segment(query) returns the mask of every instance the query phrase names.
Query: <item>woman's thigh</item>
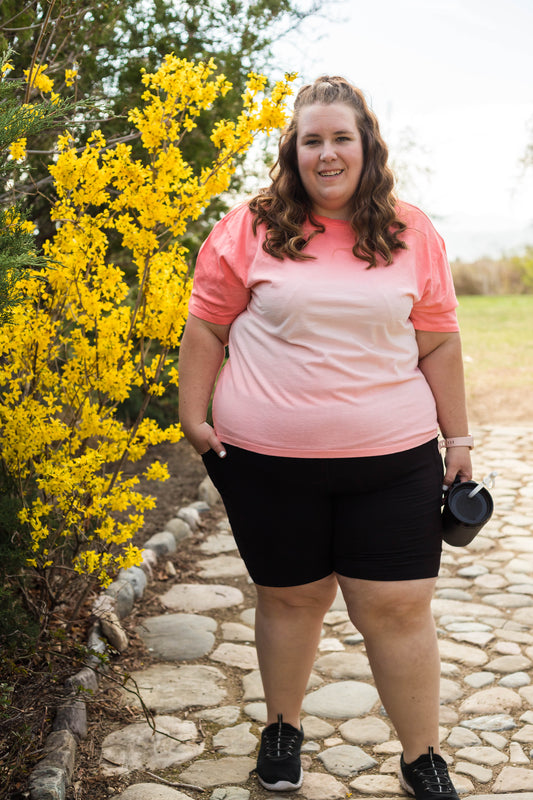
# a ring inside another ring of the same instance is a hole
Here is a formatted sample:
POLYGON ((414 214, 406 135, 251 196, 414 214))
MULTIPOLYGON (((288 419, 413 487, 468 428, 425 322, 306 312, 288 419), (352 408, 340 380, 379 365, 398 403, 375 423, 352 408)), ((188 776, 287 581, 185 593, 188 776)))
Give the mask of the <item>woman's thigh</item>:
POLYGON ((432 578, 438 574, 442 547, 442 532, 441 509, 443 467, 436 443, 429 443, 405 452, 368 460, 365 477, 360 477, 355 491, 347 487, 335 497, 334 549, 335 571, 348 577, 374 581, 402 581, 432 578))
POLYGON ((332 540, 332 506, 317 460, 266 456, 226 445, 227 457, 221 460, 212 450, 203 456, 206 469, 222 497, 239 551, 254 582, 259 585, 273 587, 298 586, 322 579, 333 573, 332 540))

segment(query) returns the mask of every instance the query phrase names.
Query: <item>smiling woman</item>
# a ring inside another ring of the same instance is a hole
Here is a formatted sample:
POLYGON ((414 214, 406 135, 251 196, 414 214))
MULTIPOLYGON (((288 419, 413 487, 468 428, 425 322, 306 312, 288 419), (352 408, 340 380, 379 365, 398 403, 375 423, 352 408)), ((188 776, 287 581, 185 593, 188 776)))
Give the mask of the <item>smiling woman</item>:
POLYGON ((334 103, 329 105, 321 104, 304 107, 301 112, 297 140, 297 159, 300 176, 303 186, 311 200, 313 212, 333 218, 348 220, 352 213, 352 199, 358 186, 363 169, 363 146, 353 109, 345 103, 334 103))
POLYGON ((326 614, 340 585, 353 623, 363 635, 380 697, 403 745, 402 774, 405 787, 420 800, 458 800, 439 750, 439 656, 430 603, 440 562, 442 485, 472 477, 455 294, 442 240, 421 210, 397 200, 378 123, 360 91, 342 78, 325 76, 298 91, 292 120, 282 135, 270 186, 220 219, 203 245, 197 261, 188 319, 180 350, 180 422, 223 498, 235 539, 257 591, 256 642, 268 716, 257 760, 257 776, 264 787, 278 792, 302 786, 300 709, 326 614), (445 473, 437 444, 438 426, 448 441, 445 473), (214 381, 213 426, 205 420, 214 381), (217 377, 229 343, 229 357, 217 377))

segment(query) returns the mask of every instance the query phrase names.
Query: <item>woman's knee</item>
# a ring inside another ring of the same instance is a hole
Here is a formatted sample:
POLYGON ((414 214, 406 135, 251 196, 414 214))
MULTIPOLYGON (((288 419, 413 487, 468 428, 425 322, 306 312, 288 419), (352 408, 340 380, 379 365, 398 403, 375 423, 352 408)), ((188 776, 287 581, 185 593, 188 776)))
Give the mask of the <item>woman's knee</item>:
POLYGON ((273 611, 278 612, 284 610, 288 612, 299 609, 326 613, 334 602, 338 586, 336 578, 333 574, 323 579, 302 585, 285 587, 269 587, 256 585, 258 602, 257 606, 260 611, 273 611))
POLYGON ((410 629, 427 622, 428 615, 431 615, 431 602, 435 583, 434 579, 386 582, 363 581, 338 578, 351 620, 363 635, 377 631, 386 629, 398 632, 404 629, 410 629))

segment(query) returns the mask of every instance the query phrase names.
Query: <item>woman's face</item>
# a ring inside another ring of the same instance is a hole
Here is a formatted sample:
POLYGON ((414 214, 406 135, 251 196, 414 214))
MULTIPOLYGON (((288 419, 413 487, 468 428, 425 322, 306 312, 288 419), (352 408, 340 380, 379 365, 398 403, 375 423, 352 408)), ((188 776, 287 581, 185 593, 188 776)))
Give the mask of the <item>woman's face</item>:
POLYGON ((346 103, 338 102, 330 104, 315 104, 303 107, 299 113, 296 143, 297 162, 301 181, 312 203, 313 210, 316 214, 337 219, 350 219, 352 212, 352 198, 358 185, 363 168, 363 147, 353 108, 346 103))

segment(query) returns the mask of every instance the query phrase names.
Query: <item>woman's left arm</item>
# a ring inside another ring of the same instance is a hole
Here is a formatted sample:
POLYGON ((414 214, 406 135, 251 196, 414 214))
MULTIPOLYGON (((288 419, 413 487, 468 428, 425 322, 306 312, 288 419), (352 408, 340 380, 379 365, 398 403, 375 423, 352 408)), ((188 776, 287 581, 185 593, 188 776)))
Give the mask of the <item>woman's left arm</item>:
MULTIPOLYGON (((433 393, 436 403, 438 423, 444 438, 461 437, 469 434, 468 425, 461 341, 459 332, 417 331, 416 335, 419 353, 419 368, 424 375, 433 393)), ((444 484, 450 487, 457 475, 463 480, 470 480, 472 476, 472 467, 469 447, 460 446, 447 449, 445 459, 446 471, 444 484)))

